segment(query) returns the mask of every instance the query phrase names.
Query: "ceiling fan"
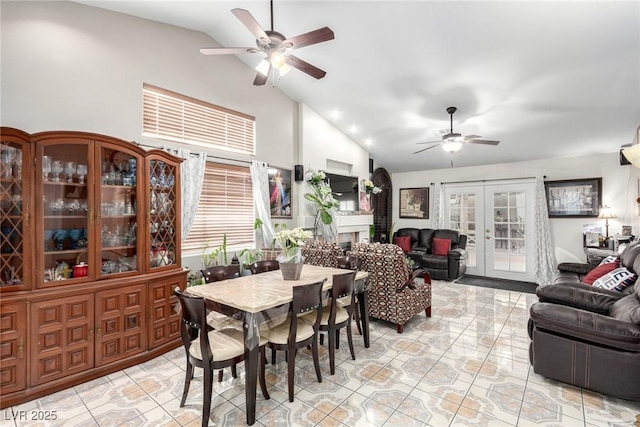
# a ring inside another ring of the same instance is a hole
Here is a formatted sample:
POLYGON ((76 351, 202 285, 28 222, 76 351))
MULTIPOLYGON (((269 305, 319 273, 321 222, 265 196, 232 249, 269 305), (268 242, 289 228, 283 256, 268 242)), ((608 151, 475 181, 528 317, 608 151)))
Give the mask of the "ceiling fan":
POLYGON ((273 0, 270 4, 271 20, 271 30, 265 31, 258 23, 248 10, 236 8, 231 11, 256 38, 256 47, 224 48, 201 48, 200 52, 206 55, 254 53, 263 52, 266 56, 257 68, 258 72, 253 83, 255 85, 264 85, 271 71, 278 70, 280 76, 284 75, 293 67, 317 79, 324 78, 326 72, 289 53, 292 50, 334 39, 334 32, 328 27, 320 28, 288 39, 282 34, 273 30, 273 0))
POLYGON ((471 135, 463 136, 459 133, 453 133, 453 114, 457 111, 457 107, 448 107, 446 110, 450 117, 450 132, 442 136, 442 141, 438 141, 422 142, 417 144, 436 144, 434 145, 414 152, 413 154, 417 154, 435 147, 440 146, 447 152, 454 152, 460 150, 463 144, 468 143, 491 145, 498 145, 500 141, 478 139, 482 136, 476 135, 471 135))

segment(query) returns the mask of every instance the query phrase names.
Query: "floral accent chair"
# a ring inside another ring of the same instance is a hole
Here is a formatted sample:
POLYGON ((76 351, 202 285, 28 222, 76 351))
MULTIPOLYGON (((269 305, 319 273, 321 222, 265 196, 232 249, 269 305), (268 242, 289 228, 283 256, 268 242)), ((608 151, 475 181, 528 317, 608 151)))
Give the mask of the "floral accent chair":
POLYGON ((338 243, 321 240, 313 240, 306 242, 302 249, 301 253, 305 258, 303 263, 307 264, 327 267, 338 268, 338 257, 343 256, 344 252, 338 243))
POLYGON ((431 280, 429 274, 424 270, 413 271, 405 259, 405 255, 400 247, 392 244, 368 243, 357 243, 347 255, 358 257, 361 261, 360 270, 368 272, 369 308, 369 315, 379 319, 395 323, 398 333, 402 333, 404 324, 415 315, 424 311, 427 317, 431 317, 431 280), (424 281, 417 276, 424 273, 424 281))

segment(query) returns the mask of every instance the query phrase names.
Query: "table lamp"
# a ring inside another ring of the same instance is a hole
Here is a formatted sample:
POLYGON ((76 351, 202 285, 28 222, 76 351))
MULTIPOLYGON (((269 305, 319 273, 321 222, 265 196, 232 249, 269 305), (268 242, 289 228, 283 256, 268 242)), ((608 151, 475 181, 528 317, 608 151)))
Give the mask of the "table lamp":
POLYGON ((608 220, 617 218, 617 216, 613 212, 609 206, 606 205, 602 207, 598 216, 598 219, 605 219, 605 227, 606 229, 605 238, 608 238, 608 229, 609 225, 608 220))

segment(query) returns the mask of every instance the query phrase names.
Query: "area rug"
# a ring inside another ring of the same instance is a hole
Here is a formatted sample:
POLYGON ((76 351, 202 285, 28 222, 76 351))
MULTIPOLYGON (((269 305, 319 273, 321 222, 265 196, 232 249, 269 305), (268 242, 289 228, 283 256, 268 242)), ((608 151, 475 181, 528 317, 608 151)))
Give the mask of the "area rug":
POLYGON ((464 275, 456 280, 455 283, 476 286, 512 291, 524 292, 525 293, 535 294, 537 283, 510 280, 470 275, 464 275))

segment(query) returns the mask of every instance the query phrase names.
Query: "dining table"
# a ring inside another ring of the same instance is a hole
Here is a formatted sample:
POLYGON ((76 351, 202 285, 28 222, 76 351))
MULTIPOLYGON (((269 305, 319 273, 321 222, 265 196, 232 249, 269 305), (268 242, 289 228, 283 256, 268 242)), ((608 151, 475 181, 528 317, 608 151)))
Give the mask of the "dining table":
MULTIPOLYGON (((245 353, 245 384, 247 425, 253 425, 255 421, 257 375, 259 364, 259 328, 262 323, 286 316, 293 298, 293 287, 310 284, 327 279, 323 286, 328 298, 333 276, 346 273, 345 269, 333 268, 304 264, 299 280, 284 280, 281 271, 277 270, 189 287, 185 290, 188 294, 205 298, 207 310, 212 310, 243 321, 243 326, 245 353)), ((356 271, 354 291, 359 303, 362 326, 362 333, 365 347, 369 348, 369 327, 367 278, 369 273, 363 271, 356 271)))

